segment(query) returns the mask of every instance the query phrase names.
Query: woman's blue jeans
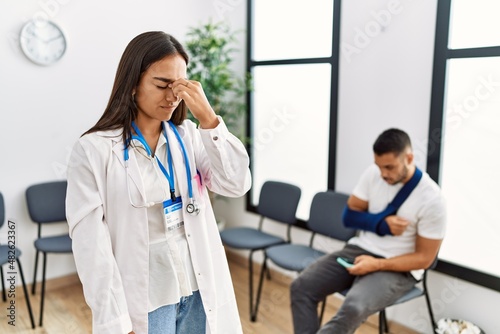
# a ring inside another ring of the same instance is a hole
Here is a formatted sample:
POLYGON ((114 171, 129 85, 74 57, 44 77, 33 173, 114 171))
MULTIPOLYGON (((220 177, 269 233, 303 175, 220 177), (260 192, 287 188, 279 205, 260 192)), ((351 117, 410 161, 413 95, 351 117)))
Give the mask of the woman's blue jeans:
POLYGON ((206 317, 199 291, 194 291, 191 296, 181 297, 180 303, 163 306, 153 311, 148 314, 148 334, 203 334, 207 331, 205 329, 206 323, 206 317))

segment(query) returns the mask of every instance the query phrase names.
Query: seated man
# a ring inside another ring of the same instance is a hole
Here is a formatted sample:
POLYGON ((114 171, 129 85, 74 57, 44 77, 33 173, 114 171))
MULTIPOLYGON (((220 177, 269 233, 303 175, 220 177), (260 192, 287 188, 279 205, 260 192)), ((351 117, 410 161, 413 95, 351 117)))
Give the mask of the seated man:
POLYGON ((295 334, 324 334, 328 333, 343 334, 353 333, 368 316, 379 311, 392 303, 411 289, 421 277, 424 269, 429 267, 436 257, 444 236, 446 217, 445 205, 439 187, 426 173, 422 173, 415 165, 410 139, 406 133, 397 129, 389 129, 380 134, 373 146, 375 164, 369 167, 361 177, 348 201, 343 217, 344 225, 361 230, 359 235, 351 239, 342 250, 324 256, 311 265, 294 280, 291 287, 291 296, 294 330, 295 334), (321 328, 318 320, 317 305, 328 295, 350 289, 338 313, 321 328), (337 257, 352 258, 355 265, 347 268, 337 262, 337 257))

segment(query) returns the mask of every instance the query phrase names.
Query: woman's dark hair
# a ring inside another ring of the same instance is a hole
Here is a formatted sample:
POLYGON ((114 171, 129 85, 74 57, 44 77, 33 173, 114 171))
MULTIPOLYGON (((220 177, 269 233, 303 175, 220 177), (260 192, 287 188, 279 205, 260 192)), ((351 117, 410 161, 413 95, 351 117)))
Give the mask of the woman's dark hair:
MULTIPOLYGON (((141 76, 151 65, 167 56, 176 55, 180 55, 188 63, 189 57, 181 44, 172 36, 160 31, 153 31, 143 33, 137 36, 129 43, 124 51, 118 66, 111 94, 106 108, 102 116, 94 126, 82 135, 98 131, 123 128, 123 139, 126 144, 131 136, 131 123, 137 116, 138 111, 132 93, 139 83, 141 76)), ((175 110, 172 115, 171 120, 175 125, 179 125, 183 122, 187 115, 187 107, 184 101, 181 101, 175 110)))
POLYGON ((381 134, 380 134, 373 145, 373 150, 376 155, 382 155, 388 153, 395 153, 397 156, 406 151, 407 148, 411 148, 411 142, 409 137, 407 133, 398 129, 393 128, 386 130, 381 134))

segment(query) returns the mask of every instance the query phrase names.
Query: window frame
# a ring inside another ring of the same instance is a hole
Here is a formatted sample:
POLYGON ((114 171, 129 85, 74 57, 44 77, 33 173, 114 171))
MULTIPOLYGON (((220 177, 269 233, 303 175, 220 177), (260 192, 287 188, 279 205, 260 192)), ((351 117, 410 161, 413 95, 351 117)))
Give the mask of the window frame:
MULTIPOLYGON (((338 106, 339 68, 341 12, 341 0, 334 0, 333 9, 332 40, 332 51, 330 57, 287 59, 254 61, 252 58, 253 48, 252 44, 253 38, 253 0, 247 1, 247 36, 246 55, 247 73, 252 73, 253 68, 259 66, 310 64, 327 63, 331 65, 330 117, 328 152, 328 171, 326 188, 331 190, 335 189, 336 163, 336 159, 337 151, 336 146, 337 140, 338 106)), ((246 124, 249 137, 254 138, 252 123, 253 108, 252 101, 253 96, 252 91, 248 91, 246 97, 248 109, 246 124)), ((257 207, 252 204, 253 200, 251 192, 246 197, 246 210, 250 212, 257 213, 257 207)), ((253 153, 251 139, 247 146, 250 157, 250 169, 253 170, 253 153)), ((305 221, 299 219, 296 226, 307 229, 305 221)))
MULTIPOLYGON (((446 80, 447 62, 451 59, 469 58, 496 57, 500 56, 500 46, 454 49, 448 49, 452 1, 454 0, 439 0, 438 2, 435 41, 430 115, 428 137, 427 171, 431 178, 439 184, 440 176, 441 162, 443 154, 443 137, 444 125, 443 121, 445 112, 444 106, 446 94, 446 80)), ((439 259, 435 270, 454 277, 458 277, 465 280, 500 292, 500 277, 489 274, 451 262, 439 259)))

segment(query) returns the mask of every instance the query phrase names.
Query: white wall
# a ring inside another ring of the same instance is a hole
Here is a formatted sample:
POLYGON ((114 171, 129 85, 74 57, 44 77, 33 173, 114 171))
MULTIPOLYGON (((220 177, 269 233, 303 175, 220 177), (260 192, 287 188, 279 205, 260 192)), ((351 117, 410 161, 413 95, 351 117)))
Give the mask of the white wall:
MULTIPOLYGON (((436 8, 437 0, 414 1, 410 0, 344 0, 342 4, 341 38, 342 48, 340 63, 337 178, 336 179, 337 190, 351 192, 359 176, 366 166, 372 162, 372 144, 378 134, 388 127, 399 127, 406 130, 411 137, 416 154, 416 164, 425 170, 428 125, 430 104, 436 8)), ((488 308, 484 305, 500 305, 500 293, 439 273, 431 272, 429 276, 431 298, 437 320, 446 317, 470 320, 480 326, 488 333, 498 331, 498 312, 492 307, 488 308)), ((388 309, 388 317, 423 333, 431 333, 424 299, 420 298, 409 303, 388 309)), ((259 217, 244 211, 245 201, 241 199, 216 203, 219 216, 225 217, 226 226, 244 225, 256 226, 259 217)), ((292 237, 295 242, 307 243, 308 234, 295 230, 292 237)), ((319 240, 318 246, 327 251, 340 247, 326 240, 319 240)), ((266 225, 268 231, 284 235, 284 227, 273 223, 266 225)), ((263 259, 258 256, 254 256, 258 261, 263 259)))
MULTIPOLYGON (((245 4, 222 0, 218 1, 186 0, 181 1, 139 0, 80 1, 74 0, 29 0, 23 1, 5 0, 0 2, 0 95, 2 103, 0 129, 0 139, 4 146, 0 167, 0 190, 5 197, 7 218, 12 218, 16 223, 16 244, 23 252, 22 258, 26 279, 30 284, 33 279, 34 251, 33 242, 36 236, 36 226, 29 218, 25 202, 24 192, 29 185, 40 182, 64 179, 67 160, 73 144, 81 134, 95 123, 102 113, 107 102, 120 56, 129 41, 141 32, 152 30, 162 30, 171 34, 183 42, 188 27, 206 21, 211 17, 214 21, 227 20, 234 24, 234 14, 245 10, 245 4), (52 66, 42 67, 32 63, 21 53, 17 34, 28 19, 47 15, 64 30, 68 40, 68 49, 61 61, 52 66)), ((48 259, 47 278, 62 276, 76 272, 72 255, 50 255, 48 259)), ((46 230, 47 234, 67 231, 67 224, 63 223, 46 230)), ((6 242, 6 226, 0 230, 0 241, 6 242)), ((238 25, 243 28, 246 23, 238 16, 238 25)), ((242 67, 244 52, 238 60, 242 67)))
POLYGON ((436 0, 417 1, 405 0, 377 0, 375 1, 344 1, 342 11, 341 46, 339 88, 339 110, 337 174, 336 184, 338 190, 350 192, 359 176, 369 163, 373 163, 372 145, 378 134, 390 127, 400 127, 408 132, 414 143, 419 167, 426 169, 426 149, 430 103, 436 8, 436 0))

